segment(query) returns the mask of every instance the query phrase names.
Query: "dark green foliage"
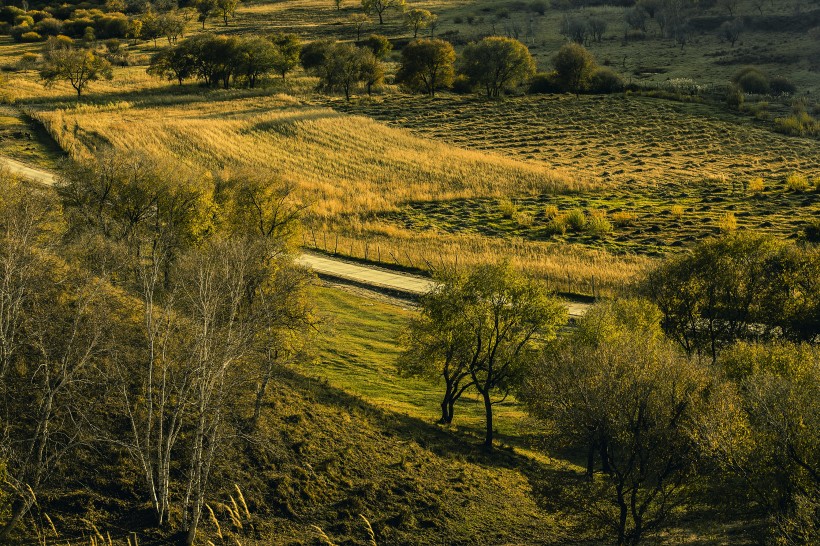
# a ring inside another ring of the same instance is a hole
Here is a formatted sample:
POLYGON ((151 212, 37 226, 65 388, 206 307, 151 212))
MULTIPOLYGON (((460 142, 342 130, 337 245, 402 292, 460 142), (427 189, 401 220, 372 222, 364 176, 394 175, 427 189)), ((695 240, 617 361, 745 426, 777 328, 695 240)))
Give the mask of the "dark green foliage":
POLYGON ((359 46, 370 49, 378 60, 382 60, 389 54, 392 49, 392 45, 387 37, 379 34, 372 34, 362 42, 359 46))
POLYGON ((588 91, 592 93, 598 93, 603 94, 620 92, 624 90, 625 84, 623 78, 619 74, 609 67, 598 67, 593 73, 589 81, 588 91))
POLYGON ((731 80, 744 92, 754 94, 768 94, 770 90, 769 77, 758 69, 753 67, 748 67, 743 69, 734 76, 731 80))
POLYGON ((508 91, 529 80, 535 71, 535 63, 526 46, 515 39, 502 37, 488 37, 480 41, 469 44, 463 51, 459 71, 468 77, 475 86, 483 88, 489 97, 499 97, 503 91, 508 91))
POLYGON ((456 57, 455 51, 450 43, 439 39, 423 39, 413 41, 402 49, 401 65, 396 77, 397 82, 414 91, 426 93, 433 97, 437 90, 448 87, 454 82, 454 64, 456 57))
POLYGON ((302 67, 306 70, 316 69, 325 63, 329 57, 329 53, 335 44, 335 40, 329 39, 323 39, 311 42, 303 46, 300 53, 300 60, 302 67))

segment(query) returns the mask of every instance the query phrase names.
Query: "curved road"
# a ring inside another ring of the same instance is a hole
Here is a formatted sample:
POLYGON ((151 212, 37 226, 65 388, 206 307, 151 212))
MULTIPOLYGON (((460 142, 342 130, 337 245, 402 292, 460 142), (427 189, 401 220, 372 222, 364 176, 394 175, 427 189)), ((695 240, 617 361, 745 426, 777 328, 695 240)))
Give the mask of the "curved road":
MULTIPOLYGON (((319 275, 353 283, 363 286, 413 296, 424 294, 436 286, 436 282, 431 279, 406 273, 401 273, 375 267, 362 265, 310 252, 304 252, 295 259, 297 263, 313 270, 319 275)), ((8 158, 0 157, 0 166, 5 165, 12 173, 29 180, 48 185, 55 184, 56 175, 45 170, 34 168, 8 158)), ((584 315, 590 306, 584 303, 566 301, 570 316, 576 318, 584 315)))

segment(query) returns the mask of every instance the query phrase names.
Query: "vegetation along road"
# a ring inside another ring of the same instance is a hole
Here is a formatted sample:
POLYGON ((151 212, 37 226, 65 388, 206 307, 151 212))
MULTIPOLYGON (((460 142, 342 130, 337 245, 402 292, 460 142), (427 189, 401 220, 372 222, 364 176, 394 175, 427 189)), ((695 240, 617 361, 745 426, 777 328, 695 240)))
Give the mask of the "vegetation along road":
MULTIPOLYGON (((361 265, 313 253, 303 253, 296 260, 299 264, 310 268, 318 274, 378 289, 416 296, 426 293, 435 286, 435 282, 428 278, 361 265)), ((0 157, 0 163, 6 166, 12 173, 40 183, 50 185, 54 183, 57 178, 54 174, 44 170, 33 168, 9 158, 0 157)), ((568 302, 569 315, 574 317, 582 316, 590 305, 577 302, 568 302)))

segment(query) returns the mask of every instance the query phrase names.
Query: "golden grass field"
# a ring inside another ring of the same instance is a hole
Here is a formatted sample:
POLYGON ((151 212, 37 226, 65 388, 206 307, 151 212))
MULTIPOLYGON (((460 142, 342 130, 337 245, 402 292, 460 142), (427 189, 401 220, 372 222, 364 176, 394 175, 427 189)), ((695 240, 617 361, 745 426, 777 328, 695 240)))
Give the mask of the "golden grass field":
MULTIPOLYGON (((792 173, 804 174, 812 184, 820 175, 820 148, 816 139, 787 137, 773 132, 770 123, 712 105, 682 103, 645 97, 543 96, 510 98, 500 101, 443 94, 435 100, 403 94, 389 83, 375 99, 359 97, 349 104, 313 93, 314 79, 298 70, 285 81, 273 77, 259 90, 206 91, 190 83, 181 88, 148 76, 144 71, 151 53, 168 46, 163 40, 128 46, 134 65, 116 68, 113 81, 94 82, 79 106, 67 84, 44 88, 33 69, 10 73, 2 95, 31 114, 69 155, 82 156, 107 148, 170 158, 193 170, 251 169, 275 172, 299 189, 299 198, 308 206, 304 244, 361 258, 425 269, 504 258, 551 281, 556 288, 584 293, 615 293, 642 273, 659 255, 720 231, 727 215, 736 216, 741 229, 762 229, 786 238, 797 236, 805 222, 818 214, 818 192, 784 192, 784 180, 792 173), (615 228, 602 236, 545 234, 551 206, 565 214, 577 209, 589 215, 608 215, 615 228), (747 192, 751 180, 762 179, 763 191, 747 192), (512 200, 516 214, 502 213, 500 204, 512 200)), ((749 52, 783 51, 788 55, 813 47, 805 36, 788 33, 793 42, 783 46, 784 34, 749 31, 731 51, 712 33, 702 33, 683 49, 659 38, 651 22, 645 41, 621 43, 622 9, 602 6, 568 14, 601 16, 610 24, 602 42, 588 44, 600 61, 610 61, 631 80, 659 83, 674 76, 705 84, 725 83, 738 66, 721 63, 749 52)), ((527 27, 525 40, 543 70, 564 39, 557 31, 564 11, 548 10, 542 17, 502 1, 412 2, 440 14, 438 31, 463 41, 493 32, 508 33, 520 23, 527 27)), ((318 37, 355 38, 349 17, 360 10, 352 0, 338 10, 326 0, 298 0, 290 2, 247 2, 227 28, 214 19, 208 22, 208 32, 293 31, 307 40, 318 37)), ((0 43, 0 63, 13 66, 25 52, 38 52, 38 44, 13 44, 4 37, 0 43)), ((409 32, 396 13, 388 13, 385 25, 370 24, 362 30, 406 39, 409 32)), ((806 61, 785 67, 798 85, 810 92, 815 80, 806 61)), ((41 163, 53 160, 54 152, 39 152, 41 163)), ((388 60, 388 73, 396 70, 396 54, 388 60)), ((741 1, 740 14, 752 10, 751 2, 741 1)), ((780 112, 789 105, 772 103, 771 111, 780 112)), ((785 12, 764 7, 764 15, 785 12)), ((191 22, 189 32, 198 32, 199 24, 191 22)))

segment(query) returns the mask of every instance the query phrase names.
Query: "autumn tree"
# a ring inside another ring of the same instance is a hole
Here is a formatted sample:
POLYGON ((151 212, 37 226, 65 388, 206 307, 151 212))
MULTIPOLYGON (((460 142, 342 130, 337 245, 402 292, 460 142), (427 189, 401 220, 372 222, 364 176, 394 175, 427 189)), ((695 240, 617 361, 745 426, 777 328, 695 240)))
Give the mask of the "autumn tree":
POLYGON ((284 80, 287 73, 291 71, 299 65, 302 46, 301 41, 297 35, 288 33, 278 33, 269 38, 276 48, 272 66, 274 71, 278 72, 284 80))
POLYGON ((405 12, 407 26, 413 30, 413 39, 417 38, 419 30, 426 28, 432 20, 433 14, 427 10, 419 8, 415 8, 405 12))
POLYGON ((272 71, 278 67, 277 63, 279 50, 271 41, 261 37, 250 37, 242 39, 238 42, 236 52, 237 72, 243 75, 249 87, 254 88, 259 78, 264 75, 272 71))
POLYGON ((432 97, 438 89, 449 87, 454 79, 454 65, 456 57, 455 51, 450 43, 439 39, 424 39, 411 41, 402 51, 401 64, 395 80, 413 91, 424 91, 432 97))
POLYGON ((112 79, 113 75, 111 64, 103 57, 96 55, 93 51, 64 45, 55 40, 50 39, 42 56, 42 63, 40 67, 40 76, 46 86, 50 86, 59 81, 67 81, 75 90, 79 99, 83 92, 91 82, 101 79, 112 79))
POLYGON ((489 97, 498 97, 503 91, 511 89, 528 80, 535 73, 535 63, 526 46, 515 39, 498 36, 485 38, 480 41, 469 44, 464 50, 461 61, 460 72, 467 76, 472 84, 483 87, 489 97))
POLYGON ((558 79, 566 90, 578 94, 585 89, 594 72, 596 65, 592 54, 581 45, 574 43, 563 45, 552 61, 556 71, 558 79))
POLYGON ((355 13, 350 18, 350 22, 354 27, 356 31, 356 39, 357 43, 360 40, 361 32, 363 28, 370 20, 366 14, 362 13, 355 13))
POLYGON ((704 443, 724 469, 734 474, 746 483, 753 495, 772 515, 772 532, 777 542, 787 544, 811 544, 820 532, 820 351, 811 345, 780 342, 763 344, 742 342, 727 349, 719 357, 718 364, 730 380, 730 387, 719 393, 719 411, 724 414, 723 427, 706 427, 702 433, 704 443))
POLYGON ((398 362, 399 371, 404 375, 416 377, 442 378, 444 385, 444 391, 440 405, 441 411, 440 424, 452 424, 456 402, 473 384, 468 366, 468 356, 464 351, 471 341, 468 327, 463 324, 465 303, 463 286, 467 278, 452 272, 432 291, 421 297, 421 314, 411 321, 404 340, 404 350, 398 362))
POLYGON ((375 12, 378 16, 379 20, 379 24, 383 24, 383 15, 389 8, 403 12, 406 5, 406 0, 361 0, 362 7, 365 13, 370 14, 375 12))
POLYGON ((216 10, 221 14, 225 26, 228 26, 228 22, 230 18, 234 17, 237 8, 239 4, 239 0, 216 0, 216 10))
POLYGON ((710 414, 710 382, 708 370, 684 358, 664 337, 659 325, 661 315, 651 304, 635 301, 622 301, 597 305, 580 321, 578 330, 550 347, 539 362, 529 369, 522 394, 532 412, 545 423, 551 441, 587 450, 587 483, 585 499, 586 510, 605 520, 613 532, 613 542, 619 545, 638 544, 648 532, 661 528, 673 508, 685 501, 683 486, 697 478, 695 466, 699 453, 697 429, 710 414), (602 473, 595 476, 595 459, 601 460, 602 473))

